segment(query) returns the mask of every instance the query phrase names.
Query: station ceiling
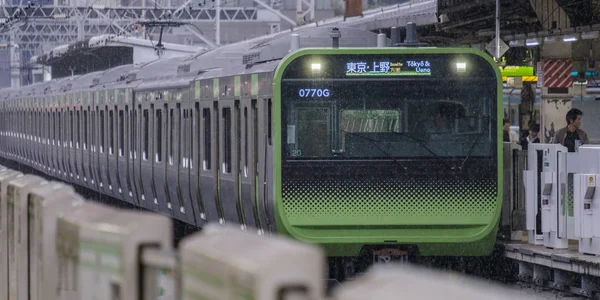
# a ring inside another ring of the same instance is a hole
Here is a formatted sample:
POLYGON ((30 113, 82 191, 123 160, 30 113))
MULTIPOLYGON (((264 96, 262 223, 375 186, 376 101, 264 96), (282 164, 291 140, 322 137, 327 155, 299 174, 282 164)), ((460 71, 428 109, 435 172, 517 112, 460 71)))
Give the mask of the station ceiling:
MULTIPOLYGON (((496 0, 438 0, 438 16, 441 23, 420 28, 420 36, 424 37, 424 41, 436 45, 462 45, 476 43, 487 43, 494 36, 495 22, 496 0)), ((540 31, 544 29, 542 25, 543 20, 539 20, 530 0, 500 0, 501 14, 500 16, 502 35, 528 33, 540 31)), ((572 27, 596 24, 600 23, 600 0, 554 0, 568 16, 572 27)), ((551 13, 559 13, 559 10, 551 9, 551 13)))

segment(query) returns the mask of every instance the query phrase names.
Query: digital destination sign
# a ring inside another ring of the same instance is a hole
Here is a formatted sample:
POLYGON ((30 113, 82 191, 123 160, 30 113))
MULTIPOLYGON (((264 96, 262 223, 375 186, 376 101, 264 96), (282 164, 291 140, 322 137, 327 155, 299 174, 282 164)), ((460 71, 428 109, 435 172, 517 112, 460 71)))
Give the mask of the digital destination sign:
POLYGON ((415 60, 402 61, 374 61, 370 63, 361 61, 347 62, 346 65, 346 76, 431 76, 431 63, 427 60, 423 60, 419 61, 415 60))

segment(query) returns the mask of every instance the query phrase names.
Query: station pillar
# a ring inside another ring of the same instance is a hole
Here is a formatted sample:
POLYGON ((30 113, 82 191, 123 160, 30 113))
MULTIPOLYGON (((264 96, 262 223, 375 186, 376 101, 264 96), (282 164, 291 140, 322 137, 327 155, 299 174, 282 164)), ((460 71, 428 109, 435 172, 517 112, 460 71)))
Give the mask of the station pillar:
POLYGON ((571 75, 573 68, 571 44, 558 42, 559 43, 544 44, 541 49, 541 61, 537 63, 538 75, 538 84, 540 88, 541 95, 540 106, 540 139, 542 143, 554 143, 554 139, 556 131, 566 126, 565 116, 567 112, 571 109, 572 91, 572 79, 571 75))

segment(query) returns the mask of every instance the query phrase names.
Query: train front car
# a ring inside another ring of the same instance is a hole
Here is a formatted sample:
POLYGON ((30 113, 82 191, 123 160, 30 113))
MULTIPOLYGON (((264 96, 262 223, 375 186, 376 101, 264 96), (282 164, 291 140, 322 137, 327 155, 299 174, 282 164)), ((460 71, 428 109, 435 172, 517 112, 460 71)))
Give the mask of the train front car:
POLYGON ((274 192, 278 231, 303 241, 322 244, 330 256, 356 256, 362 248, 416 248, 420 256, 474 256, 489 255, 493 250, 501 208, 502 190, 502 124, 501 77, 493 61, 477 50, 468 49, 414 48, 376 48, 372 49, 304 49, 287 56, 275 72, 274 95, 274 130, 274 192))

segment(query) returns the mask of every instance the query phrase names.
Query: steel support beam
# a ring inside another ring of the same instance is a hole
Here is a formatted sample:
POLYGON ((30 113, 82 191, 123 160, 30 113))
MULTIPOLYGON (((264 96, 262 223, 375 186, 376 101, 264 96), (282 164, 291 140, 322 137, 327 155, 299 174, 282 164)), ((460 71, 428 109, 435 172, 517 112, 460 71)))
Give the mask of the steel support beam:
MULTIPOLYGON (((255 0, 253 1, 263 7, 272 12, 278 16, 282 19, 289 23, 293 26, 297 26, 298 25, 297 22, 294 21, 288 17, 283 14, 279 11, 266 4, 260 0, 255 0)), ((313 1, 315 0, 310 0, 313 1)))

